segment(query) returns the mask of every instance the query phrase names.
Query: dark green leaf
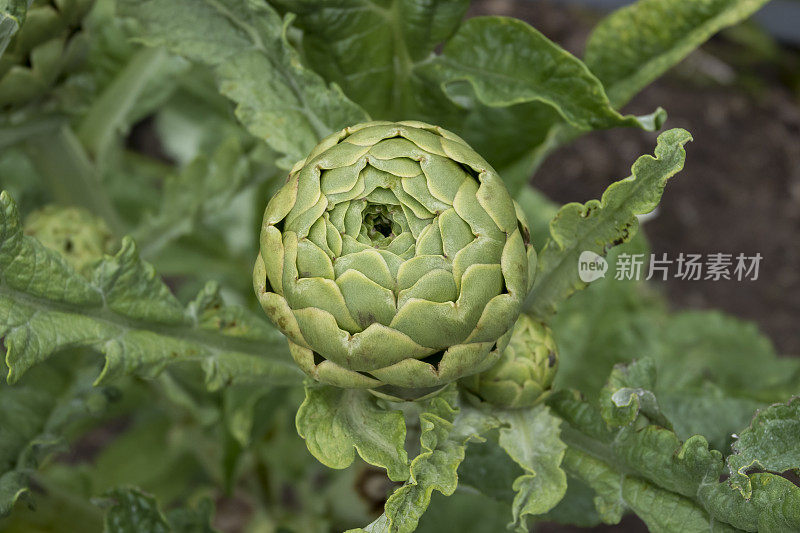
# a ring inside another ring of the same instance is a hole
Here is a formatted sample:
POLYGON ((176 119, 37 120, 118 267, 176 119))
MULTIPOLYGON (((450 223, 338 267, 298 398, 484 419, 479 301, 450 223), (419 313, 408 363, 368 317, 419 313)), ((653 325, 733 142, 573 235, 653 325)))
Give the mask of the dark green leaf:
POLYGON ((407 119, 417 114, 424 103, 419 100, 424 82, 415 70, 416 66, 427 59, 437 45, 448 38, 455 30, 469 6, 469 0, 441 0, 422 2, 414 0, 380 1, 342 0, 335 2, 322 2, 318 0, 275 0, 278 6, 297 15, 299 27, 305 31, 302 40, 305 57, 314 69, 329 81, 337 83, 351 99, 361 104, 371 114, 377 118, 407 119))
POLYGON ((603 83, 613 105, 618 109, 643 88, 681 60, 718 31, 746 19, 767 2, 767 0, 640 0, 616 11, 600 22, 588 39, 585 55, 586 64, 603 83))
POLYGON ((523 21, 505 17, 476 17, 466 21, 446 44, 443 53, 423 68, 438 70, 437 76, 446 92, 449 84, 458 81, 467 81, 472 85, 479 100, 486 105, 497 107, 530 102, 542 102, 554 108, 565 121, 575 128, 586 130, 624 126, 636 126, 651 130, 659 128, 664 119, 663 112, 638 119, 632 116, 622 117, 611 105, 600 82, 583 63, 523 21))
POLYGON ((2 421, 0 425, 0 517, 8 514, 17 499, 27 492, 29 476, 48 457, 55 452, 66 449, 66 432, 81 421, 98 416, 106 406, 107 401, 104 389, 92 387, 92 381, 96 372, 94 365, 87 365, 87 356, 77 351, 69 351, 46 365, 41 365, 28 374, 15 386, 0 383, 0 404, 2 408, 2 421))
POLYGON ((321 138, 344 127, 368 120, 367 115, 359 106, 348 100, 337 86, 328 86, 316 73, 303 67, 297 54, 285 38, 288 21, 283 21, 267 3, 201 0, 124 0, 120 2, 120 13, 136 18, 145 29, 144 42, 149 45, 166 47, 174 53, 214 68, 220 91, 237 104, 236 115, 255 137, 263 139, 275 150, 285 156, 280 162, 284 169, 305 157, 321 138))

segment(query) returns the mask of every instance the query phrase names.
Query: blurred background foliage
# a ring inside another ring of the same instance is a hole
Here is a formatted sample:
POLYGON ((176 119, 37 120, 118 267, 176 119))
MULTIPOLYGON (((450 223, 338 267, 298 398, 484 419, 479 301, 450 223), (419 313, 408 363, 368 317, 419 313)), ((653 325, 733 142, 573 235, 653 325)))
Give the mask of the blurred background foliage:
MULTIPOLYGON (((630 102, 624 111, 639 115, 652 112, 660 103, 669 109, 669 126, 687 127, 695 137, 683 174, 669 186, 667 200, 637 238, 614 252, 760 252, 764 257, 760 279, 754 282, 598 282, 566 303, 552 325, 562 353, 558 384, 596 395, 613 365, 645 353, 654 358, 659 374, 659 397, 680 438, 702 431, 716 449, 729 450, 732 432, 746 426, 754 410, 795 392, 800 373, 797 361, 777 356, 800 356, 800 242, 800 51, 776 40, 752 21, 722 32, 630 102), (693 392, 693 402, 671 401, 676 390, 693 392)), ((137 43, 134 23, 115 16, 114 0, 34 0, 20 31, 9 41, 0 62, 0 184, 17 199, 32 233, 45 205, 80 206, 102 218, 109 236, 101 248, 118 246, 120 237, 132 231, 144 259, 152 262, 184 304, 209 280, 217 281, 226 300, 256 309, 249 278, 264 201, 283 177, 274 152, 236 121, 233 103, 219 94, 211 69, 137 43)), ((32 369, 16 387, 0 385, 1 404, 20 406, 12 415, 23 429, 0 446, 0 470, 32 474, 31 488, 0 526, 7 533, 96 531, 121 502, 132 501, 148 512, 152 530, 201 531, 213 526, 224 532, 339 531, 367 523, 377 516, 394 485, 379 471, 360 462, 343 471, 331 471, 315 461, 294 429, 294 414, 303 396, 297 388, 232 387, 209 394, 197 367, 176 364, 153 381, 132 377, 96 389, 90 385, 102 366, 97 354, 74 349, 32 369)), ((545 234, 556 204, 597 198, 609 183, 627 175, 635 156, 650 152, 656 133, 632 129, 595 132, 553 152, 534 174, 528 203, 534 237, 545 234)), ((499 13, 523 19, 577 55, 600 14, 580 5, 518 0, 475 1, 467 16, 499 13)), ((449 499, 436 495, 419 531, 500 531, 508 520, 509 506, 464 487, 449 499)), ((537 531, 573 531, 554 522, 582 517, 585 527, 599 524, 587 487, 571 483, 567 511, 559 505, 537 531)), ((621 530, 644 531, 644 525, 629 517, 621 530)), ((61 251, 72 251, 77 243, 55 240, 61 251)))

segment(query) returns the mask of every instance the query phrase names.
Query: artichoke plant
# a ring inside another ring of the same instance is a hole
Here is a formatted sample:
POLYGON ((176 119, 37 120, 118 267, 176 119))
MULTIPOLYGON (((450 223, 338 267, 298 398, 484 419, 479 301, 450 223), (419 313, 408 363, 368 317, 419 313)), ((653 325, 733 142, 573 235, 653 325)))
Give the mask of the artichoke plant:
POLYGON ((82 208, 72 206, 66 207, 49 205, 30 214, 26 219, 25 233, 34 237, 47 247, 59 252, 66 261, 79 272, 87 274, 92 264, 101 259, 104 254, 112 253, 115 245, 114 237, 104 221, 82 208))
POLYGON ((30 4, 22 28, 13 38, 4 53, 0 53, 0 105, 5 107, 25 104, 47 93, 65 71, 73 70, 83 61, 88 49, 88 38, 81 29, 82 19, 90 12, 95 0, 64 0, 54 1, 36 0, 30 4))
POLYGON ((263 220, 259 253, 254 271, 254 288, 266 313, 288 339, 291 354, 301 369, 318 381, 346 388, 367 388, 382 391, 428 390, 489 368, 502 355, 534 275, 535 256, 524 216, 491 166, 459 137, 441 128, 418 122, 369 122, 346 128, 325 138, 291 170, 286 183, 269 202, 263 220))
POLYGON ((505 408, 519 408, 532 406, 543 400, 548 394, 558 367, 558 356, 555 342, 550 328, 523 313, 517 322, 509 343, 500 360, 488 370, 464 379, 462 383, 466 388, 488 403, 505 408))

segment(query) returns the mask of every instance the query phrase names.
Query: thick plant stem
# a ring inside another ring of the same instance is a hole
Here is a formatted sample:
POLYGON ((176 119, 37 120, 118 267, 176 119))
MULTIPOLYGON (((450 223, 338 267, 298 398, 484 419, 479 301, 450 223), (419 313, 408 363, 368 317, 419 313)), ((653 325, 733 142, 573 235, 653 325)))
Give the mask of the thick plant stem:
POLYGON ((135 104, 141 97, 151 79, 159 70, 168 57, 164 49, 147 47, 139 50, 94 103, 77 128, 77 136, 90 154, 102 162, 106 151, 115 134, 123 124, 135 104))

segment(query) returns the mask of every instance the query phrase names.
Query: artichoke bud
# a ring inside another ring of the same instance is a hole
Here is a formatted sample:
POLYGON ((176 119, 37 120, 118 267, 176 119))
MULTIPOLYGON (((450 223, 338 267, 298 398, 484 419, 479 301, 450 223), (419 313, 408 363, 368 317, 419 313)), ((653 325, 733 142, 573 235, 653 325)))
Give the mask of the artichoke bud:
POLYGON ((496 362, 508 341, 534 273, 535 255, 524 216, 491 166, 459 137, 439 127, 412 121, 406 122, 370 122, 349 127, 322 140, 303 161, 296 163, 285 184, 266 205, 254 275, 254 288, 265 312, 288 339, 291 354, 302 370, 318 381, 346 388, 364 388, 402 397, 397 391, 412 390, 416 397, 462 377, 485 370, 496 362))
POLYGON ((93 264, 102 258, 104 254, 112 253, 115 242, 113 235, 103 220, 93 215, 83 208, 50 205, 32 213, 27 217, 25 225, 25 234, 34 237, 43 245, 60 253, 67 263, 84 275, 88 274, 93 264))
POLYGON ((510 408, 530 407, 538 403, 548 396, 558 367, 558 358, 556 346, 551 330, 546 326, 523 313, 518 320, 508 345, 499 361, 488 370, 461 380, 464 386, 483 400, 499 407, 510 408))
POLYGON ((34 0, 29 6, 19 29, 12 38, 5 51, 0 50, 0 106, 6 107, 26 104, 40 97, 57 84, 65 73, 75 71, 83 63, 89 47, 87 35, 81 29, 82 21, 90 11, 95 0, 72 0, 68 2, 55 2, 44 0, 34 0))

